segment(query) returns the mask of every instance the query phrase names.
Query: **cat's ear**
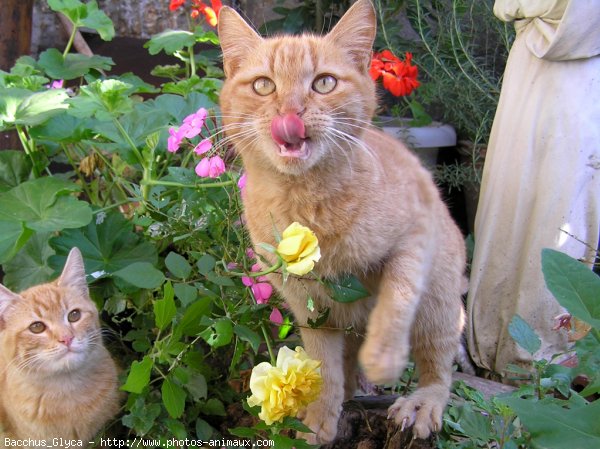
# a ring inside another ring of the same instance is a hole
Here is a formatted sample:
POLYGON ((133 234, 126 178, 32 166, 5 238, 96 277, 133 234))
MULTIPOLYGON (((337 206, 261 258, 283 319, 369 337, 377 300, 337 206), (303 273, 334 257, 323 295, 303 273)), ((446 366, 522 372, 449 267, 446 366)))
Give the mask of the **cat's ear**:
POLYGON ((56 283, 61 287, 69 287, 77 289, 83 294, 88 294, 88 289, 86 279, 85 269, 83 259, 80 251, 77 247, 73 247, 69 253, 65 265, 61 274, 56 283))
POLYGON ((7 288, 4 285, 0 284, 0 322, 5 310, 9 307, 12 302, 20 299, 20 296, 7 288))
POLYGON ((233 75, 237 69, 241 66, 244 59, 255 50, 262 40, 259 34, 254 31, 235 10, 229 7, 223 6, 219 12, 218 31, 219 39, 223 54, 223 63, 225 75, 229 77, 233 75))
POLYGON ((367 71, 369 69, 372 53, 372 48, 376 33, 376 17, 374 8, 370 0, 357 0, 325 38, 331 40, 336 47, 340 47, 347 52, 361 70, 367 71))

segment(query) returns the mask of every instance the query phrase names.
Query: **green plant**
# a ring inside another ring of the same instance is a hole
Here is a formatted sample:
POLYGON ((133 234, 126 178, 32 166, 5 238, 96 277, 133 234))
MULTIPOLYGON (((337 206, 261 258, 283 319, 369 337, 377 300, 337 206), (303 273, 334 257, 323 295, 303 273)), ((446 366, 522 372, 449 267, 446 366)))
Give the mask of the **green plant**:
POLYGON ((286 3, 282 0, 277 0, 278 6, 274 7, 272 11, 284 17, 269 21, 262 25, 259 30, 262 33, 272 34, 279 31, 294 34, 309 31, 320 33, 325 31, 333 26, 348 8, 352 2, 345 0, 341 1, 323 0, 310 0, 301 2, 296 7, 280 6, 286 3))
MULTIPOLYGON (((389 48, 396 52, 400 51, 412 51, 423 85, 416 91, 415 98, 434 119, 450 123, 456 128, 459 139, 471 142, 468 160, 462 163, 439 167, 437 174, 440 180, 449 180, 455 186, 466 183, 480 184, 481 153, 479 147, 487 144, 499 96, 502 75, 506 59, 515 34, 510 26, 495 18, 492 11, 493 1, 460 0, 456 1, 404 0, 376 0, 380 27, 376 44, 378 48, 389 48), (405 21, 394 19, 400 12, 406 17, 405 21)), ((406 106, 393 103, 386 103, 396 105, 396 114, 404 115, 409 112, 406 106)))
MULTIPOLYGON (((582 263, 558 251, 545 249, 542 254, 542 264, 546 285, 560 303, 571 313, 562 317, 561 326, 572 333, 576 320, 588 323, 586 336, 579 335, 571 353, 577 362, 574 366, 567 366, 543 359, 534 361, 530 369, 512 365, 507 370, 521 381, 516 392, 486 399, 479 393, 461 384, 455 389, 458 397, 447 412, 444 429, 445 437, 438 446, 442 448, 468 448, 489 447, 510 448, 525 447, 561 449, 597 447, 600 443, 600 401, 597 396, 600 391, 600 278, 582 263), (575 390, 574 379, 585 379, 585 388, 575 390)), ((540 339, 527 323, 517 315, 509 324, 509 333, 519 345, 533 356, 540 347, 540 339)))

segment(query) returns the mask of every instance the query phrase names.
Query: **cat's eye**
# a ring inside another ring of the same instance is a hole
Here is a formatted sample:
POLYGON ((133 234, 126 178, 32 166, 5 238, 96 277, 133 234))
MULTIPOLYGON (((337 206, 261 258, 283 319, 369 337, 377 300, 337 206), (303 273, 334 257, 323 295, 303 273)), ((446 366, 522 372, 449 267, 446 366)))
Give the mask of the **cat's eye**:
POLYGON ((46 329, 46 325, 43 323, 38 321, 31 324, 30 323, 29 329, 32 333, 36 334, 40 334, 41 333, 46 329))
POLYGON ((327 94, 333 91, 337 84, 337 79, 331 75, 321 75, 314 80, 312 86, 313 90, 321 94, 327 94))
POLYGON ((256 79, 253 83, 253 89, 257 94, 262 96, 266 96, 274 92, 276 87, 274 82, 270 79, 266 77, 261 77, 256 79))
POLYGON ((79 320, 81 317, 81 312, 79 309, 75 309, 70 312, 69 313, 67 317, 68 321, 72 323, 75 322, 79 321, 79 320))

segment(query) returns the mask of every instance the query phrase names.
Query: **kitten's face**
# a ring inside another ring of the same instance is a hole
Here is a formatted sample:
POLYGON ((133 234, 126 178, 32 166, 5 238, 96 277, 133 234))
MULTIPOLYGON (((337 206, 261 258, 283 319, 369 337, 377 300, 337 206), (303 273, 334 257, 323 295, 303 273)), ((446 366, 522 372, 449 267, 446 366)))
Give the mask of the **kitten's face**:
POLYGON ((287 36, 263 39, 251 30, 233 10, 227 9, 220 15, 219 33, 224 53, 224 62, 227 78, 221 94, 221 107, 227 132, 244 158, 252 158, 283 173, 298 175, 314 166, 331 161, 338 163, 347 157, 348 143, 355 142, 363 127, 367 125, 375 108, 374 84, 368 73, 372 41, 375 31, 374 15, 370 3, 363 1, 353 7, 328 36, 287 36))
POLYGON ((59 279, 54 282, 33 287, 17 295, 2 287, 0 294, 0 350, 4 351, 5 356, 9 355, 11 365, 25 371, 53 374, 75 370, 83 366, 95 347, 101 343, 101 339, 97 308, 89 298, 84 275, 81 280, 81 273, 70 273, 73 269, 68 260, 65 270, 59 279))

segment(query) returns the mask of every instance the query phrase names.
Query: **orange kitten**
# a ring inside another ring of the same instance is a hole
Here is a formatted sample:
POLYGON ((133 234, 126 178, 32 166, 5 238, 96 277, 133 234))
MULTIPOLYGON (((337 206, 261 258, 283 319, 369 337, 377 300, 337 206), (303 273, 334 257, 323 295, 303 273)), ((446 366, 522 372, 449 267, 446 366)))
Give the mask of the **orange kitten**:
POLYGON ((56 281, 30 288, 18 294, 12 292, 0 284, 0 436, 4 445, 4 438, 43 440, 82 440, 84 447, 119 409, 117 370, 114 362, 102 343, 98 312, 88 293, 82 256, 78 248, 72 248, 62 273, 56 281))
MULTIPOLYGON (((335 439, 342 401, 354 395, 357 361, 370 381, 381 384, 395 383, 405 368, 411 348, 420 375, 418 388, 410 397, 398 399, 390 408, 390 416, 402 426, 414 425, 414 434, 422 438, 440 429, 451 382, 452 363, 458 347, 464 319, 461 297, 464 286, 465 251, 462 235, 451 218, 428 172, 405 146, 369 125, 376 105, 374 84, 368 72, 376 26, 375 11, 368 0, 358 0, 328 35, 321 37, 311 35, 262 38, 233 10, 225 7, 220 11, 219 30, 227 78, 220 96, 224 127, 243 160, 247 178, 244 200, 248 230, 254 243, 265 242, 274 244, 273 223, 281 231, 295 221, 311 228, 319 239, 322 257, 313 271, 325 278, 334 279, 350 272, 360 278, 373 296, 346 305, 332 301, 327 290, 317 282, 290 277, 284 285, 279 274, 270 274, 270 279, 288 303, 300 325, 304 346, 311 357, 322 361, 324 386, 319 400, 309 406, 303 420, 316 434, 303 436, 311 442, 327 442, 335 439), (311 329, 305 324, 327 308, 331 310, 324 329, 311 329), (307 296, 314 298, 315 311, 307 309, 307 296), (343 331, 350 325, 360 336, 343 331)), ((263 256, 273 261, 273 256, 257 247, 263 256)))

